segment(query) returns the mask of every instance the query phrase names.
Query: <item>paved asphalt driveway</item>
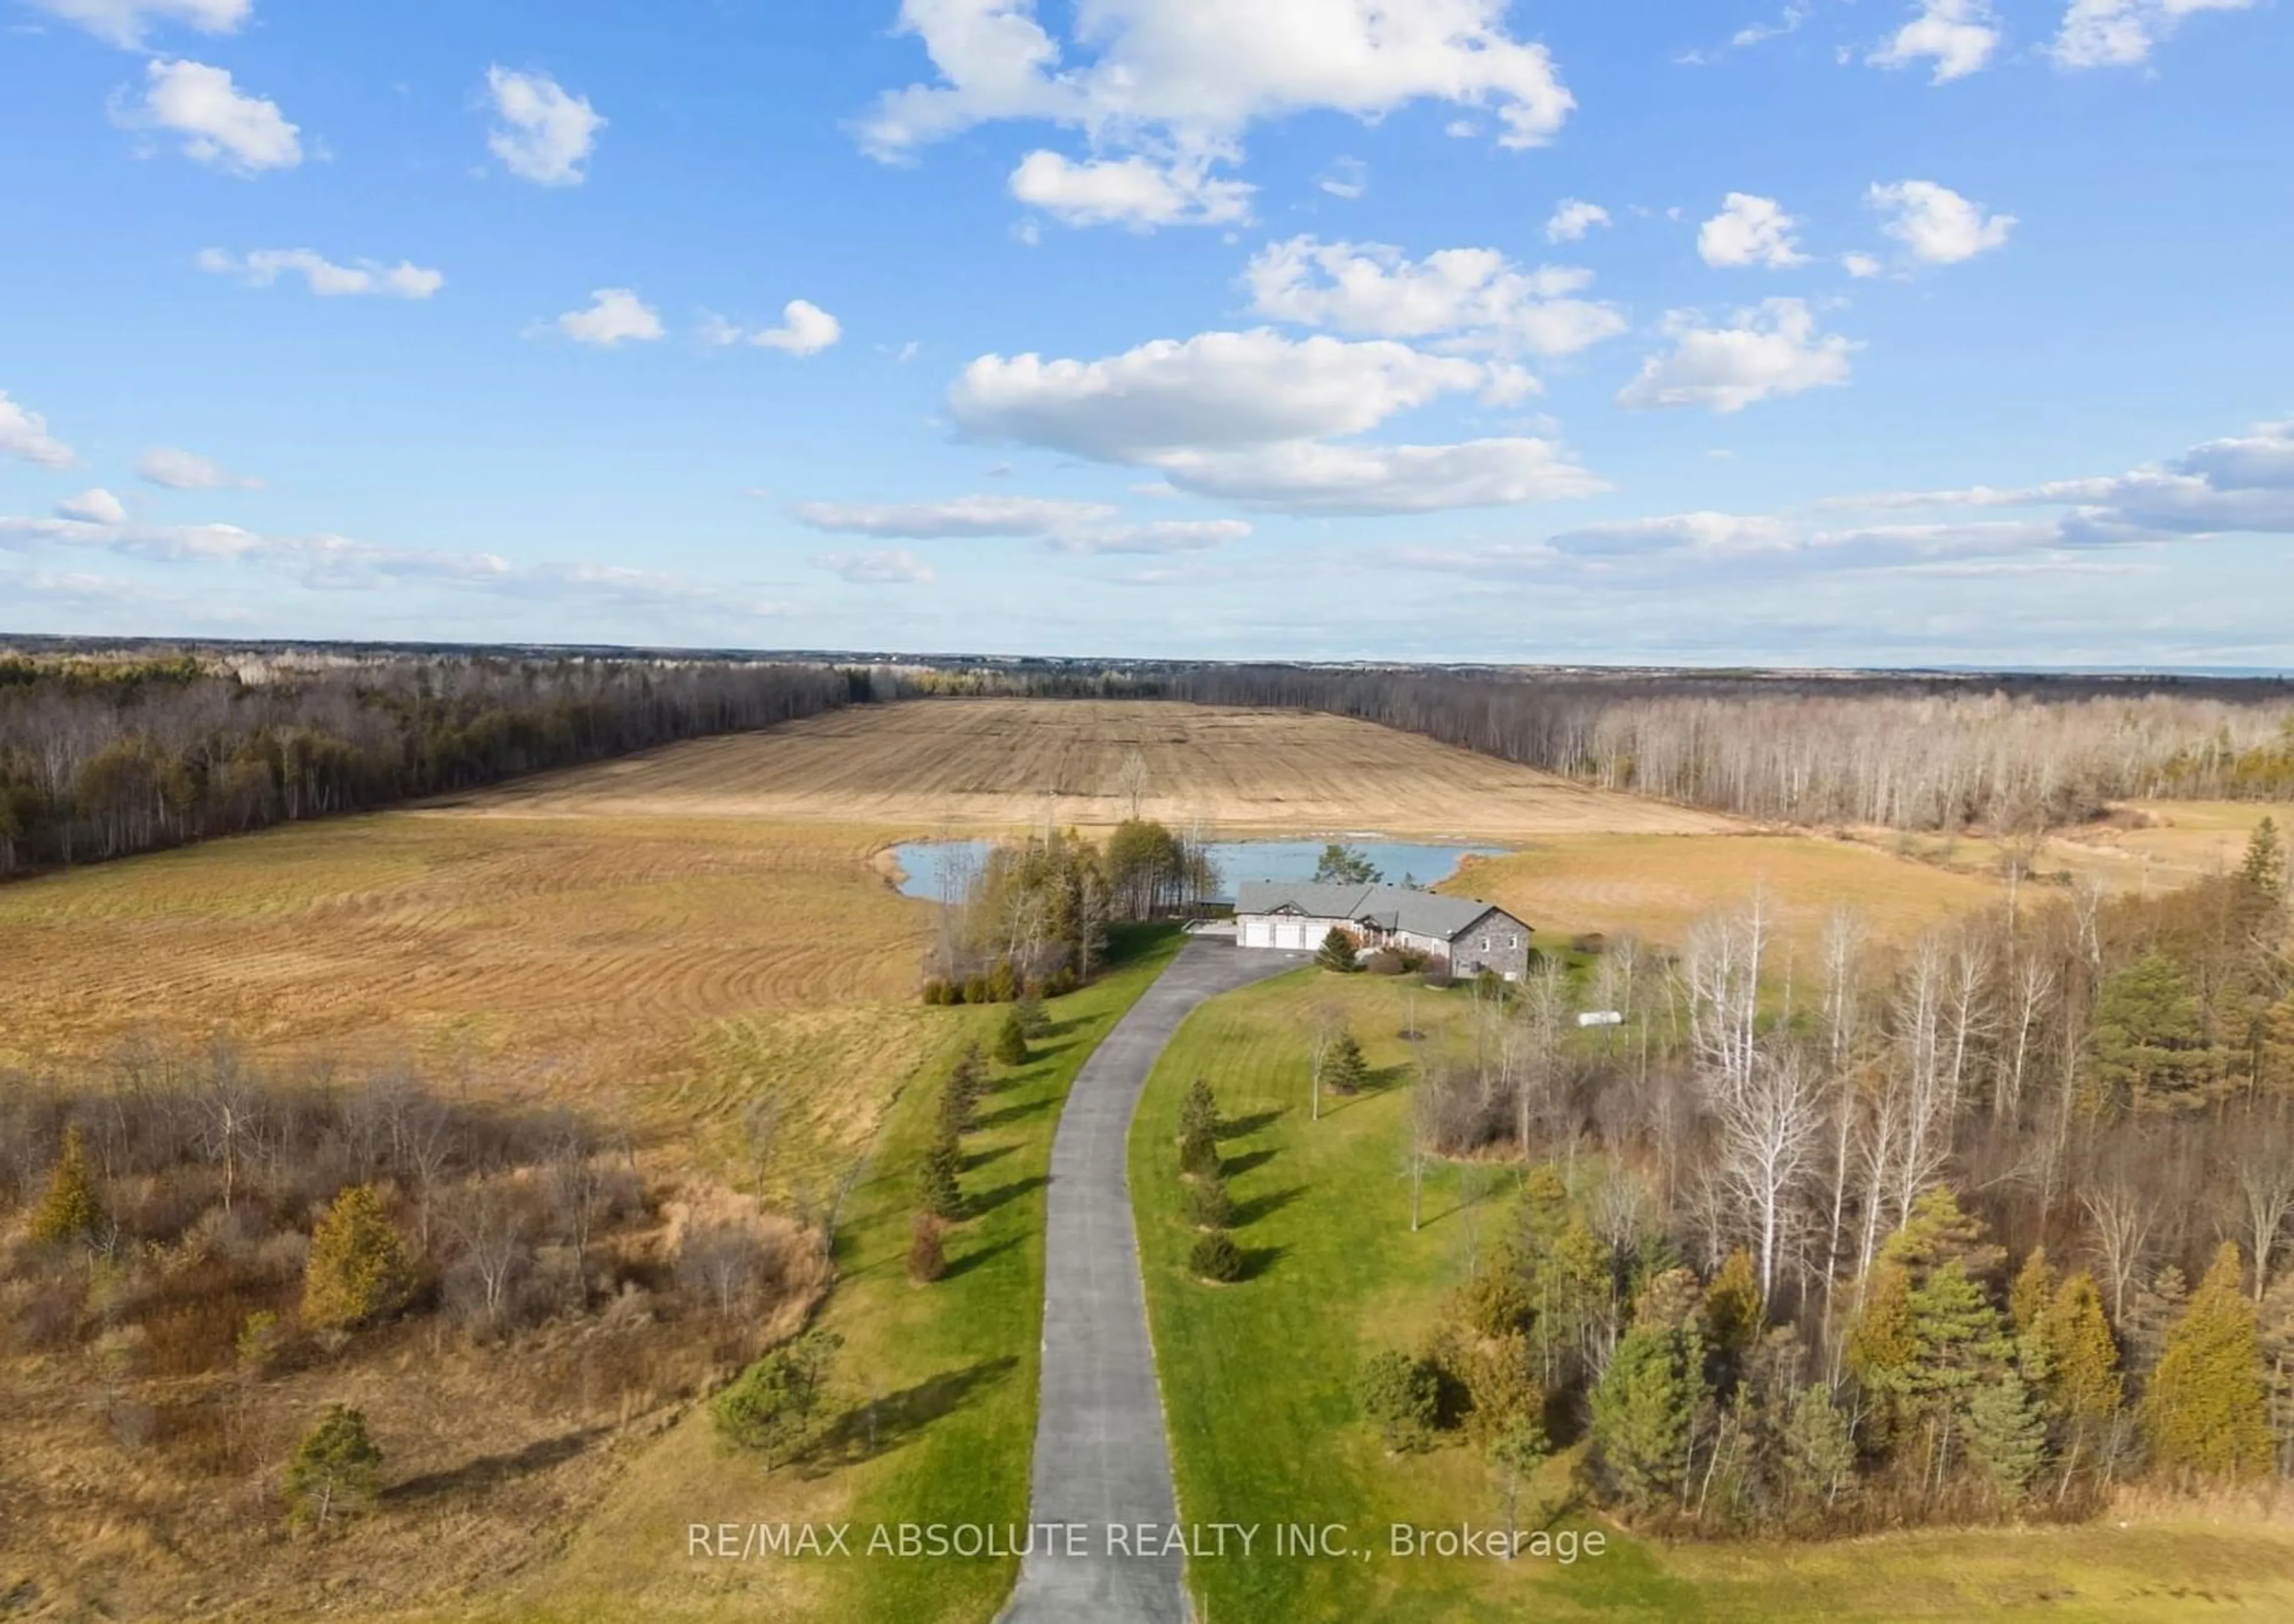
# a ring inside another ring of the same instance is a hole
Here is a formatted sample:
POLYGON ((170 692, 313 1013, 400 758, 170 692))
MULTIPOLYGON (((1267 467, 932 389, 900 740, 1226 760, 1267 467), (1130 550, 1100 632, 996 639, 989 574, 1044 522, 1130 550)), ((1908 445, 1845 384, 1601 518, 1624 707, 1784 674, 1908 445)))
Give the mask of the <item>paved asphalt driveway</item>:
POLYGON ((1135 1105, 1151 1068, 1182 1019, 1206 998, 1312 961, 1309 954, 1238 949, 1228 939, 1193 939, 1110 1033, 1077 1076, 1055 1134, 1048 1191, 1046 1285, 1040 1409, 1031 1477, 1030 1519, 1034 1524, 1085 1524, 1072 1552, 1040 1534, 1002 1619, 1007 1624, 1183 1624, 1191 1618, 1179 1555, 1122 1555, 1112 1531, 1148 1524, 1159 1533, 1177 1520, 1164 1421, 1147 1325, 1127 1175, 1127 1138, 1135 1105))

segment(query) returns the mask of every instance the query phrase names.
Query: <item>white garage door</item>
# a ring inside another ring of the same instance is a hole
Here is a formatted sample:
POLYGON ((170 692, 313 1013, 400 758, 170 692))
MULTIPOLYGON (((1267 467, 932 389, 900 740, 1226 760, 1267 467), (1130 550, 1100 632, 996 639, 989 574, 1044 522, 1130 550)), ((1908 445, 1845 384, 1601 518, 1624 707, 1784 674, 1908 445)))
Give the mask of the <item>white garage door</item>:
POLYGON ((1308 927, 1305 922, 1294 920, 1275 921, 1275 946, 1279 948, 1296 950, 1304 949, 1309 945, 1306 940, 1308 927))
POLYGON ((1240 945, 1246 947, 1267 947, 1273 945, 1269 922, 1262 917, 1246 917, 1241 922, 1240 935, 1240 945))

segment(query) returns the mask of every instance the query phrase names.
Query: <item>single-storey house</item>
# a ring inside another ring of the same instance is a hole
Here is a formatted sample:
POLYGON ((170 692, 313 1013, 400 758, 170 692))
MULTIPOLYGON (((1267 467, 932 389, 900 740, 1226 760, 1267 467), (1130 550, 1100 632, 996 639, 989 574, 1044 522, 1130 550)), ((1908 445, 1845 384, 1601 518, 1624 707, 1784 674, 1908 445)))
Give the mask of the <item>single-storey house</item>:
POLYGON ((1415 949, 1448 963, 1453 974, 1466 978, 1488 968, 1509 980, 1519 978, 1527 969, 1530 928, 1493 904, 1395 886, 1247 881, 1239 886, 1235 911, 1238 946, 1246 948, 1317 950, 1333 927, 1347 931, 1367 950, 1389 946, 1415 949))

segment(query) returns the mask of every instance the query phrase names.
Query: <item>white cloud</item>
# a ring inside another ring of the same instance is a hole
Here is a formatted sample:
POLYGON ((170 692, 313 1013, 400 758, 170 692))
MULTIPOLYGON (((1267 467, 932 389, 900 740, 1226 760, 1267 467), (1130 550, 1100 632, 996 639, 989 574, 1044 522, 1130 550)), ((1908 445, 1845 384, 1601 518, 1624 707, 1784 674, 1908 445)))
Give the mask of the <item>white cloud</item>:
POLYGON ((1253 527, 1243 520, 1159 521, 1096 528, 1052 536, 1046 544, 1054 551, 1086 554, 1161 555, 1215 549, 1231 541, 1249 538, 1253 527))
POLYGON ((815 555, 809 561, 812 566, 833 573, 853 584, 879 585, 929 583, 935 578, 933 571, 907 549, 875 549, 851 553, 815 555))
POLYGON ((1875 256, 1860 252, 1850 252, 1843 256, 1841 262, 1851 276, 1859 279, 1867 279, 1879 276, 1884 269, 1883 262, 1875 256))
POLYGON ((812 355, 833 346, 842 337, 842 329, 837 318, 805 299, 791 299, 784 307, 782 326, 755 333, 750 341, 757 346, 775 349, 800 356, 812 355))
POLYGON ((154 60, 147 64, 144 100, 132 106, 114 98, 113 118, 126 128, 169 130, 182 136, 183 151, 193 159, 242 175, 298 166, 303 158, 298 126, 285 118, 275 102, 240 92, 226 69, 183 60, 154 60))
POLYGON ((1367 165, 1358 158, 1343 155, 1337 158, 1315 182, 1319 189, 1330 195, 1347 200, 1358 199, 1369 191, 1369 173, 1367 165))
POLYGON ((568 93, 547 73, 526 74, 490 65, 486 78, 494 112, 502 122, 489 133, 488 148, 512 175, 547 186, 579 185, 587 178, 582 166, 594 150, 597 134, 609 122, 584 98, 568 93))
POLYGON ((127 512, 118 498, 107 490, 97 487, 56 503, 54 512, 59 518, 102 524, 118 525, 126 523, 127 512))
POLYGON ((1392 515, 1574 498, 1598 494, 1610 488, 1546 440, 1519 436, 1439 445, 1285 443, 1239 451, 1175 455, 1163 463, 1171 483, 1192 492, 1263 509, 1312 515, 1392 515))
POLYGON ((145 482, 167 489, 180 491, 232 488, 250 490, 261 488, 261 480, 233 475, 212 460, 179 448, 160 447, 149 450, 138 461, 136 472, 145 482))
POLYGON ((1348 333, 1401 338, 1452 337, 1461 346, 1523 347, 1540 354, 1572 353, 1627 329, 1627 321, 1613 305, 1571 297, 1591 282, 1590 272, 1548 266, 1526 272, 1493 248, 1441 249, 1420 261, 1408 260, 1398 248, 1379 244, 1325 243, 1303 236, 1267 246, 1253 257, 1243 272, 1256 313, 1303 325, 1331 327, 1348 333))
POLYGON ((1103 503, 1014 497, 973 495, 939 501, 900 504, 804 503, 791 509, 794 516, 808 526, 826 532, 915 540, 961 538, 1036 538, 1057 535, 1114 517, 1117 508, 1103 503))
POLYGON ((1726 414, 1769 397, 1848 382, 1851 353, 1856 345, 1843 337, 1818 335, 1815 317, 1803 300, 1775 297, 1738 314, 1728 328, 1704 328, 1695 312, 1675 312, 1666 324, 1675 344, 1671 353, 1649 358, 1639 378, 1618 394, 1619 404, 1634 408, 1701 406, 1726 414))
POLYGON ((1940 85, 1981 70, 1990 61, 2003 37, 1989 0, 1918 0, 1916 14, 1885 44, 1867 57, 1870 64, 1890 68, 1906 68, 1933 61, 1932 83, 1940 85))
POLYGON ((649 342, 662 338, 664 329, 658 314, 629 288, 594 289, 590 307, 561 314, 553 323, 557 330, 577 343, 611 348, 627 341, 649 342))
POLYGON ((1252 187, 1241 182, 1211 178, 1206 162, 1187 159, 1164 165, 1144 157, 1073 162, 1057 152, 1040 150, 1028 153, 1010 176, 1009 187, 1013 197, 1070 225, 1123 224, 1138 231, 1163 225, 1230 223, 1248 219, 1252 187))
POLYGON ((0 390, 0 458, 23 460, 43 467, 60 468, 70 466, 75 459, 71 448, 50 434, 45 418, 12 401, 4 390, 0 390))
POLYGON ((2254 0, 2071 0, 2049 53, 2060 66, 2073 69, 2136 65, 2147 60, 2155 45, 2170 37, 2184 17, 2204 12, 2249 10, 2254 0))
POLYGON ((150 28, 174 22, 212 36, 236 32, 252 15, 254 0, 29 0, 34 7, 77 25, 123 49, 141 49, 150 28))
POLYGON ((2018 220, 2013 215, 1986 213, 1983 206, 1933 182, 1912 180, 1889 184, 1873 184, 1867 196, 1870 206, 1891 216, 1882 226, 1886 234, 1905 244, 1917 259, 1929 264, 1956 264, 2004 245, 2018 220))
POLYGON ((1553 536, 1548 544, 1556 553, 1582 557, 1614 558, 1669 554, 1719 558, 1776 551, 1792 545, 1792 528, 1778 519, 1702 511, 1680 515, 1590 525, 1553 536))
POLYGON ((1727 195, 1722 211, 1702 224, 1698 237, 1698 251, 1704 263, 1716 268, 1737 268, 1760 264, 1773 268, 1791 268, 1807 263, 1794 237, 1799 223, 1783 211, 1777 200, 1734 191, 1727 195))
POLYGON ((1184 341, 1157 340, 1098 361, 1046 360, 1037 354, 982 356, 969 364, 950 390, 948 406, 956 426, 971 437, 1035 443, 1103 461, 1149 462, 1171 451, 1241 446, 1363 432, 1398 411, 1485 385, 1486 369, 1470 359, 1430 354, 1395 342, 1350 343, 1320 336, 1294 341, 1265 329, 1242 332, 1209 332, 1184 341))
POLYGON ((445 283, 443 273, 403 260, 395 266, 367 259, 347 266, 332 263, 311 249, 260 249, 239 257, 219 248, 207 248, 196 256, 199 268, 214 274, 236 276, 251 287, 269 288, 284 273, 301 274, 310 292, 320 296, 384 296, 416 300, 430 298, 445 283))
POLYGON ((1612 222, 1608 212, 1598 205, 1575 199, 1565 199, 1557 207, 1544 229, 1548 242, 1581 241, 1593 226, 1607 226, 1612 222))

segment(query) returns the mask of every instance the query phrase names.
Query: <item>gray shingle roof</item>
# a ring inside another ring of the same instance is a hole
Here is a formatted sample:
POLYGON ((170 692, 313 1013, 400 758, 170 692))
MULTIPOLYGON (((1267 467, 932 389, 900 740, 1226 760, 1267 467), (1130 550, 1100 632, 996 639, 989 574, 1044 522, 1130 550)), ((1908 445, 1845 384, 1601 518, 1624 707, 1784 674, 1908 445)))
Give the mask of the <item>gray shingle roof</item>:
POLYGON ((1241 881, 1234 907, 1238 915, 1272 914, 1289 909, 1314 919, 1346 920, 1450 941, 1490 912, 1495 905, 1469 898, 1448 897, 1398 886, 1337 884, 1295 881, 1241 881))

